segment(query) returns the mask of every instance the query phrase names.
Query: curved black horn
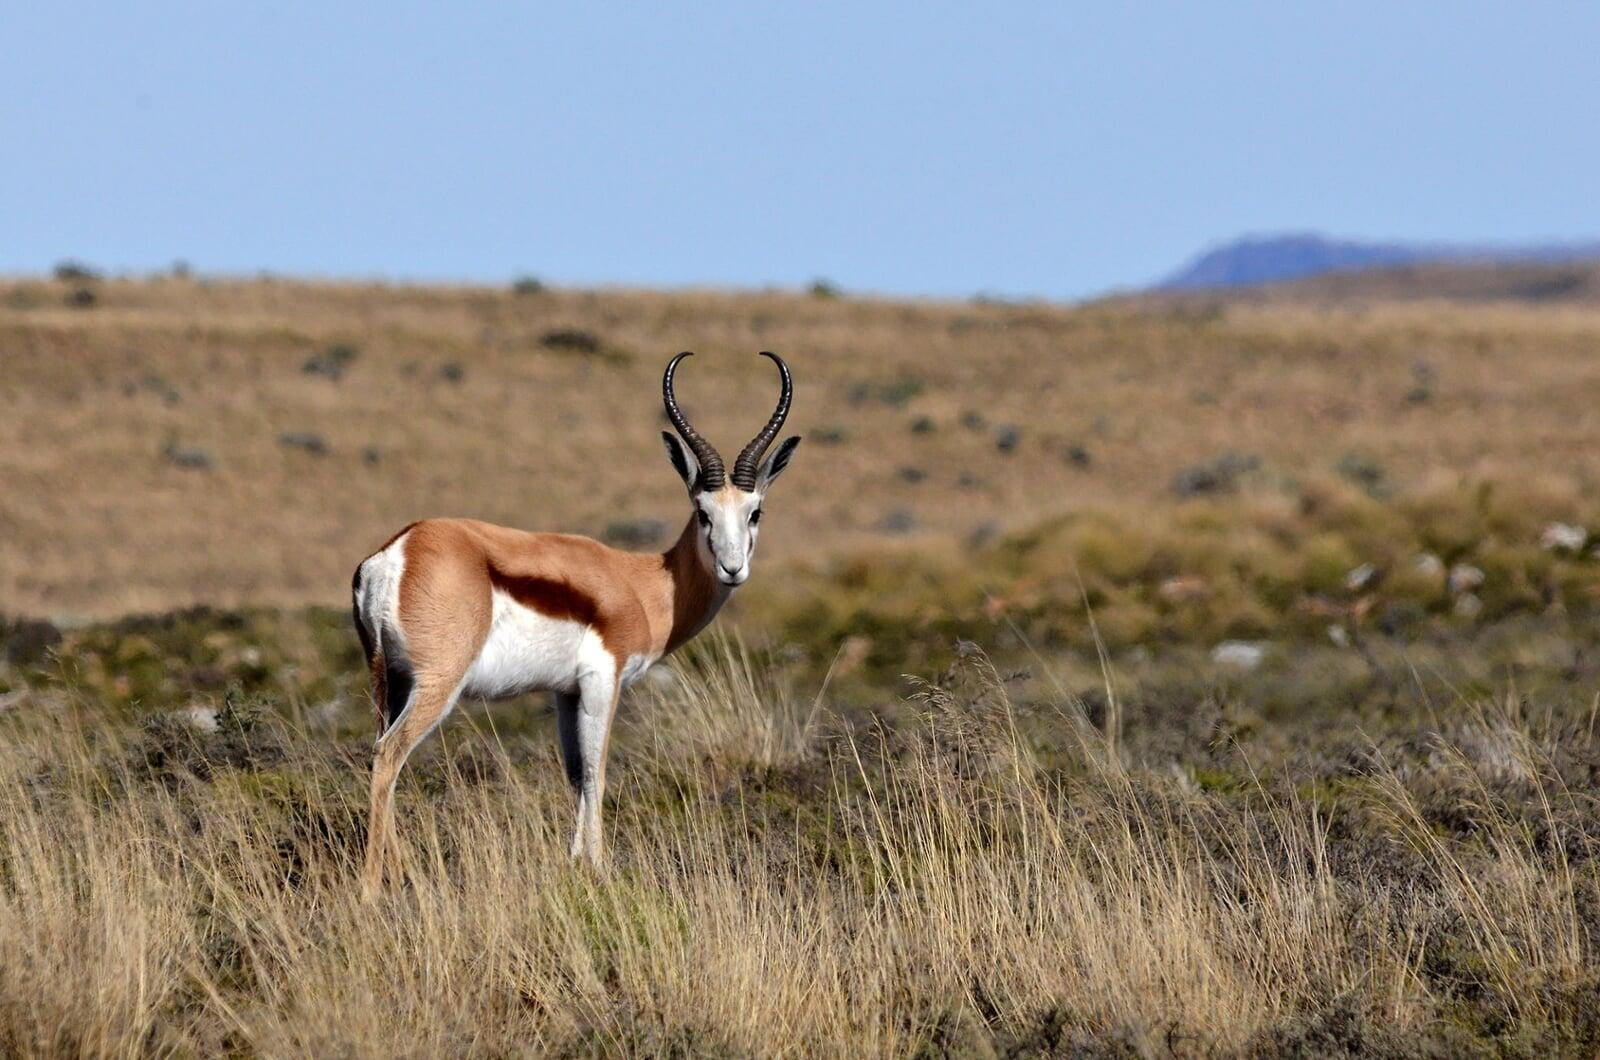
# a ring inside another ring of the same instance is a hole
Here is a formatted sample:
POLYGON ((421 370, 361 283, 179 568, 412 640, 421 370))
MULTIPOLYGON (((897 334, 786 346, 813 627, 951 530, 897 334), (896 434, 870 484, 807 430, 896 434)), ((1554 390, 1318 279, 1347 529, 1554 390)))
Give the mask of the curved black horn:
POLYGON ((755 488, 760 461, 765 451, 780 430, 788 414, 792 395, 792 380, 789 370, 783 360, 773 352, 763 351, 759 355, 772 359, 780 371, 782 389, 776 408, 767 424, 741 452, 735 462, 731 477, 733 484, 743 490, 750 491, 755 488))
POLYGON ((674 389, 674 373, 681 360, 692 355, 691 351, 684 351, 673 357, 666 368, 663 379, 663 396, 666 413, 673 426, 694 454, 699 465, 699 489, 703 491, 713 491, 723 488, 725 476, 725 468, 720 454, 690 425, 677 404, 674 389))

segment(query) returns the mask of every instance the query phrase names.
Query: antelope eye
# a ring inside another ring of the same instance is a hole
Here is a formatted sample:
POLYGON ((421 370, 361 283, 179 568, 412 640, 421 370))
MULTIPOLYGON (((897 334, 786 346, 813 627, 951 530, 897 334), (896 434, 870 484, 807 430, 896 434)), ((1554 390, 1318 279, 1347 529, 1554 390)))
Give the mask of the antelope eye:
POLYGON ((751 513, 748 522, 752 525, 759 523, 762 515, 762 511, 759 508, 751 513))
POLYGON ((702 527, 709 528, 711 524, 711 520, 708 514, 702 509, 696 509, 696 515, 698 523, 702 527))

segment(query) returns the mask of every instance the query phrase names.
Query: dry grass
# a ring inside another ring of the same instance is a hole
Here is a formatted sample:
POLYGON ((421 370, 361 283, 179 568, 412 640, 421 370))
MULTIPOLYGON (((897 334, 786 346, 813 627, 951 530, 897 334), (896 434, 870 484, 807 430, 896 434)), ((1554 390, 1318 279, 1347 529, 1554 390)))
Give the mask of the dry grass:
POLYGON ((781 350, 798 374, 793 427, 810 437, 774 500, 761 562, 770 574, 798 559, 881 545, 890 537, 952 545, 983 529, 1021 530, 1070 510, 1162 523, 1173 517, 1168 485, 1178 470, 1232 450, 1256 455, 1269 482, 1332 474, 1346 451, 1376 460, 1401 492, 1487 479, 1586 497, 1600 484, 1600 376, 1590 355, 1600 337, 1600 311, 1590 306, 1209 304, 1198 308, 1134 302, 1087 306, 903 303, 752 293, 544 292, 161 279, 99 282, 92 308, 65 306, 69 285, 39 281, 0 282, 0 608, 61 620, 186 606, 341 604, 352 565, 406 521, 429 514, 470 515, 519 526, 601 533, 616 519, 659 518, 670 535, 684 514, 680 488, 660 455, 659 369, 670 352, 693 347, 704 355, 684 368, 684 401, 714 440, 736 447, 770 406, 773 381, 755 349, 781 350), (358 351, 337 381, 302 367, 340 343, 358 351), (561 327, 593 333, 598 353, 543 345, 542 336, 561 327), (325 455, 280 443, 282 434, 316 433, 325 455), (210 470, 180 467, 170 455, 203 449, 210 470), (1018 427, 1019 443, 1008 455, 995 446, 1002 425, 1018 427))
POLYGON ((1540 544, 1549 522, 1600 525, 1599 308, 1573 304, 1173 300, 1079 306, 897 303, 758 293, 514 292, 171 279, 95 282, 92 306, 65 304, 75 283, 0 283, 0 871, 0 1055, 981 1055, 1582 1054, 1600 1048, 1600 756, 1592 706, 1600 649, 1596 535, 1574 548, 1540 544), (351 564, 403 522, 432 513, 602 534, 610 522, 657 516, 672 533, 683 502, 656 442, 660 363, 683 347, 704 351, 682 376, 689 410, 714 439, 736 446, 772 397, 761 347, 788 355, 799 380, 794 427, 811 438, 777 492, 758 579, 728 616, 776 639, 770 653, 712 634, 624 703, 607 825, 617 868, 602 880, 566 862, 572 812, 543 709, 525 701, 457 715, 407 769, 399 794, 405 881, 374 906, 357 900, 371 723, 343 601, 351 564), (1177 501, 1173 474, 1228 452, 1250 456, 1238 490, 1177 501), (1270 641, 1259 669, 1235 672, 1209 656, 1222 636, 1270 641), (225 609, 92 624, 71 621, 191 603, 225 609), (543 340, 555 328, 592 333, 596 348, 543 340), (1458 563, 1483 583, 1452 589, 1445 571, 1458 563), (317 434, 325 453, 279 441, 293 432, 317 434), (967 639, 1026 671, 998 673, 967 639))
POLYGON ((200 735, 163 716, 122 730, 50 693, 11 705, 0 750, 0 1052, 24 1054, 501 1055, 511 1054, 966 1055, 1096 1050, 1185 1054, 1497 1049, 1532 1054, 1594 1046, 1596 876, 1592 833, 1580 825, 1595 788, 1569 789, 1572 733, 1504 712, 1468 714, 1449 739, 1388 748, 1308 789, 1266 778, 1224 795, 1171 772, 1131 769, 1069 703, 1060 718, 1077 747, 1050 761, 1022 737, 1001 677, 971 658, 922 690, 920 722, 851 734, 797 711, 753 712, 773 694, 747 651, 729 642, 701 655, 691 679, 633 706, 641 715, 623 743, 609 825, 619 867, 604 881, 566 863, 570 806, 550 749, 476 738, 424 759, 401 789, 406 884, 370 907, 356 897, 363 748, 237 705, 221 712, 219 732, 200 735), (1434 797, 1441 790, 1471 792, 1453 826, 1441 826, 1434 797))

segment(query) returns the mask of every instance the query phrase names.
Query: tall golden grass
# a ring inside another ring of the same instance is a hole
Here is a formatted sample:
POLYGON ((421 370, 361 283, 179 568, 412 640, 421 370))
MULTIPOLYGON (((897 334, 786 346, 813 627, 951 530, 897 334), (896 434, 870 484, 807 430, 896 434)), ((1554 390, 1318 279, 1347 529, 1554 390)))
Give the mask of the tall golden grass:
POLYGON ((617 867, 604 879, 567 862, 570 799, 550 748, 518 756, 485 731, 463 740, 460 727, 400 785, 404 880, 370 906, 357 898, 364 749, 235 704, 223 709, 211 734, 169 716, 122 728, 45 693, 10 705, 0 746, 0 1053, 15 1055, 500 1055, 529 1053, 826 1056, 1063 1052, 1093 1042, 1137 1053, 1224 1054, 1333 1047, 1317 1033, 1449 1042, 1453 1027, 1491 1022, 1501 1040, 1562 1048, 1563 991, 1584 980, 1596 957, 1585 919, 1599 897, 1589 841, 1560 833, 1575 801, 1550 768, 1548 738, 1510 712, 1482 713, 1426 755, 1398 761, 1376 751, 1343 789, 1374 829, 1368 846, 1345 847, 1348 811, 1320 794, 1265 781, 1225 796, 1176 773, 1136 768, 1066 703, 1059 709, 1078 746, 1050 762, 1022 736, 1002 678, 975 658, 920 691, 917 724, 853 730, 778 686, 735 641, 704 650, 679 680, 631 702, 607 822, 617 867), (1470 793, 1471 837, 1443 835, 1429 823, 1419 778, 1470 793), (1531 827, 1496 787, 1509 776, 1541 810, 1531 827))

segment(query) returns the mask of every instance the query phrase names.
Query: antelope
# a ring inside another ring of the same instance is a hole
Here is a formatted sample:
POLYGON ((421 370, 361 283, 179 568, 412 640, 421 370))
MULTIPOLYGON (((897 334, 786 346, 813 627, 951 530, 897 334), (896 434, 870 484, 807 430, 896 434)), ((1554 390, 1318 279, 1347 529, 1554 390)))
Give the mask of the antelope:
POLYGON ((358 566, 352 584, 355 623, 368 664, 379 731, 372 770, 364 890, 369 896, 382 887, 386 848, 391 841, 394 786, 411 752, 446 718, 462 696, 501 699, 542 689, 553 694, 562 762, 578 806, 570 857, 605 867, 601 820, 609 736, 620 693, 657 661, 703 630, 749 573, 766 491, 788 464, 801 438, 792 435, 767 454, 789 411, 793 391, 789 369, 777 354, 763 352, 779 369, 782 389, 774 413, 727 471, 719 452, 691 426, 676 401, 673 378, 685 351, 669 360, 662 381, 666 415, 677 433, 661 432, 668 458, 687 489, 691 512, 675 544, 663 553, 629 553, 577 535, 526 532, 467 519, 439 518, 413 522, 358 566))

